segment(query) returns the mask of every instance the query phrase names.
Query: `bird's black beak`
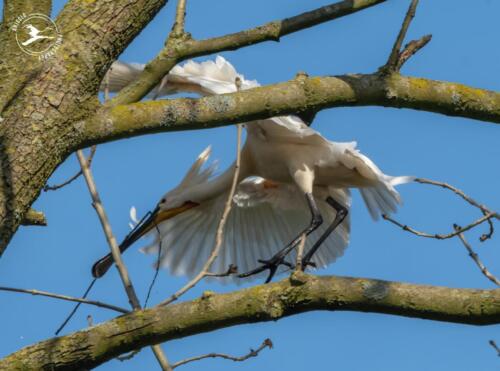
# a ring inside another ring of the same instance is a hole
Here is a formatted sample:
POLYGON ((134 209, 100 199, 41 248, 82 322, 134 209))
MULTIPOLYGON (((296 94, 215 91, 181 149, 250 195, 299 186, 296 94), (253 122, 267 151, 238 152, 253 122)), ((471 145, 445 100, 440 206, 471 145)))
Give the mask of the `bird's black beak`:
POLYGON ((198 205, 199 204, 189 201, 178 207, 164 210, 158 206, 151 212, 147 214, 127 236, 123 241, 120 246, 120 250, 123 251, 131 245, 140 238, 159 225, 163 221, 170 219, 177 215, 198 205))
MULTIPOLYGON (((188 201, 179 207, 166 210, 161 209, 158 205, 153 211, 146 214, 130 233, 125 238, 122 242, 119 247, 122 253, 136 241, 153 229, 157 227, 160 223, 173 217, 185 211, 198 205, 197 203, 188 201)), ((96 262, 92 268, 92 275, 96 278, 102 277, 109 269, 113 263, 113 259, 111 254, 108 254, 96 262)))

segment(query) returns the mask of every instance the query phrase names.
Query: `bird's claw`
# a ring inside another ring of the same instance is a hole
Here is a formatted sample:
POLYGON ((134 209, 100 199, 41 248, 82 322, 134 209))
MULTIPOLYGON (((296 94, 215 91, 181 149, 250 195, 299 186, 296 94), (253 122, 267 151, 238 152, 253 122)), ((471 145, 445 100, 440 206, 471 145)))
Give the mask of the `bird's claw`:
POLYGON ((269 269, 269 274, 265 282, 265 283, 269 283, 276 273, 277 270, 280 265, 284 265, 288 267, 293 269, 294 267, 292 264, 284 260, 284 257, 274 257, 268 260, 259 259, 258 262, 263 265, 248 272, 244 273, 238 275, 239 278, 245 278, 262 272, 269 269))

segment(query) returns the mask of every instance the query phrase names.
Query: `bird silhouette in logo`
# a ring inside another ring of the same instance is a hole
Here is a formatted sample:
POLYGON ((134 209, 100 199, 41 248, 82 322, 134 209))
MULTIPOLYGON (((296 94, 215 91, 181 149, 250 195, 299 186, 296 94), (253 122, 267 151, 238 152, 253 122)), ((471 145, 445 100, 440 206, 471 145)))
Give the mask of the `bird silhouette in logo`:
POLYGON ((52 36, 48 36, 42 35, 40 34, 44 32, 48 29, 53 29, 50 26, 40 31, 36 27, 31 24, 29 24, 24 27, 29 30, 28 32, 30 36, 30 38, 22 43, 23 46, 26 46, 32 44, 32 43, 41 39, 51 39, 55 38, 52 36))

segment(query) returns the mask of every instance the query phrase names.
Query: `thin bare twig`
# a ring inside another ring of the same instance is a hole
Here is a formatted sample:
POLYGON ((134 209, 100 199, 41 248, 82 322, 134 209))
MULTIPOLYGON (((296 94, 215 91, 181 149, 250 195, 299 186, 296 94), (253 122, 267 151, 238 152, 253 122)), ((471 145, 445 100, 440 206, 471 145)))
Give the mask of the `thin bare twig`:
MULTIPOLYGON (((479 268, 483 275, 489 279, 493 283, 500 287, 500 280, 493 275, 486 267, 479 258, 478 254, 473 250, 471 246, 467 241, 462 233, 459 233, 458 236, 467 250, 471 258, 479 268)), ((454 224, 454 228, 457 232, 461 229, 458 225, 454 224)))
POLYGON ((404 230, 421 237, 438 239, 439 240, 448 239, 459 235, 459 234, 469 230, 492 218, 494 218, 496 213, 489 213, 480 218, 464 227, 462 227, 458 230, 447 234, 432 234, 420 231, 417 230, 407 225, 401 223, 397 221, 389 216, 385 214, 382 215, 383 218, 404 230))
POLYGON ((241 357, 237 357, 225 354, 217 353, 211 353, 203 355, 190 358, 177 362, 172 365, 172 369, 188 363, 208 358, 221 358, 237 362, 241 362, 253 357, 257 357, 262 350, 267 347, 272 350, 273 344, 270 339, 265 339, 263 343, 255 350, 251 349, 249 353, 241 357))
POLYGON ((481 243, 491 238, 494 232, 494 227, 493 223, 491 219, 487 219, 489 220, 487 221, 489 226, 489 232, 487 233, 482 234, 479 239, 481 243))
MULTIPOLYGON (((478 208, 485 213, 494 213, 490 209, 474 200, 474 199, 467 195, 461 190, 447 183, 432 180, 423 178, 416 178, 414 181, 418 183, 432 185, 444 188, 450 190, 462 198, 467 202, 473 206, 478 208)), ((496 212, 494 218, 500 220, 500 215, 496 212)))
POLYGON ((77 156, 85 178, 92 200, 92 204, 97 213, 107 241, 112 253, 115 264, 118 270, 123 284, 131 305, 134 310, 141 309, 140 304, 128 274, 128 270, 126 268, 121 257, 119 247, 114 236, 106 213, 100 199, 92 173, 90 171, 88 164, 82 151, 77 151, 77 156))
MULTIPOLYGON (((81 303, 77 303, 73 308, 69 314, 55 332, 56 337, 64 328, 74 315, 80 307, 81 303)), ((82 298, 86 299, 92 288, 96 282, 96 279, 94 278, 89 285, 83 295, 82 298)))
POLYGON ((185 23, 186 9, 186 4, 187 0, 178 0, 175 21, 172 31, 173 35, 177 35, 175 36, 182 35, 184 32, 185 23))
MULTIPOLYGON (((44 192, 53 191, 60 189, 70 184, 77 179, 83 174, 81 168, 79 171, 67 180, 62 183, 54 185, 45 185, 43 189, 44 192)), ((95 154, 96 150, 97 147, 95 145, 91 147, 90 153, 87 159, 88 165, 91 166, 92 161, 95 154)))
POLYGON ((382 215, 383 218, 406 231, 421 237, 432 238, 439 239, 439 240, 452 238, 481 224, 486 221, 489 225, 489 232, 484 234, 480 237, 480 241, 483 242, 487 239, 491 238, 494 232, 493 224, 491 219, 500 219, 500 215, 496 212, 492 211, 485 206, 479 203, 459 189, 446 183, 422 178, 416 178, 415 182, 423 184, 427 184, 437 186, 451 191, 473 206, 479 209, 483 213, 483 217, 480 218, 464 227, 447 234, 433 234, 420 231, 399 222, 387 215, 382 215))
MULTIPOLYGON (((113 233, 108 219, 99 195, 91 172, 82 150, 77 151, 77 156, 93 202, 93 206, 97 213, 100 221, 114 260, 127 295, 129 299, 130 304, 134 310, 140 310, 141 306, 128 274, 128 271, 122 260, 120 250, 113 233)), ((163 370, 170 371, 172 370, 166 357, 163 351, 159 345, 155 345, 151 348, 163 370)))
POLYGON ((79 298, 47 292, 46 291, 34 290, 23 289, 8 287, 0 286, 0 291, 5 291, 21 293, 43 296, 62 300, 76 302, 84 304, 92 305, 112 310, 121 313, 125 314, 130 312, 129 310, 113 305, 98 301, 90 300, 83 298, 79 298))
POLYGON ((500 348, 499 348, 494 340, 490 340, 489 343, 496 351, 498 356, 500 357, 500 348))
POLYGON ((222 216, 217 227, 215 243, 212 252, 202 269, 192 280, 166 300, 160 303, 162 306, 170 304, 176 300, 186 292, 193 288, 199 281, 208 276, 214 276, 214 274, 209 272, 210 268, 217 257, 222 245, 224 229, 233 201, 233 197, 238 183, 241 158, 241 137, 242 127, 241 124, 237 126, 237 152, 236 161, 234 167, 234 174, 230 190, 225 205, 222 216))
POLYGON ((404 49, 399 55, 395 68, 398 72, 406 62, 408 60, 428 43, 432 39, 432 35, 428 34, 417 40, 413 40, 406 44, 404 49))
MULTIPOLYGON (((493 218, 500 220, 500 214, 492 211, 484 205, 479 203, 459 189, 446 183, 427 179, 423 178, 416 178, 415 182, 437 186, 446 189, 450 190, 470 204, 475 207, 479 209, 485 215, 490 214, 494 214, 493 218)), ((484 234, 479 238, 480 242, 483 242, 491 238, 494 232, 494 226, 491 219, 488 219, 487 221, 489 225, 489 232, 484 234)))
POLYGON ((411 22, 415 15, 416 9, 418 4, 418 0, 412 0, 407 12, 404 20, 398 35, 396 39, 386 65, 383 67, 389 70, 396 70, 398 61, 400 55, 401 47, 411 22))

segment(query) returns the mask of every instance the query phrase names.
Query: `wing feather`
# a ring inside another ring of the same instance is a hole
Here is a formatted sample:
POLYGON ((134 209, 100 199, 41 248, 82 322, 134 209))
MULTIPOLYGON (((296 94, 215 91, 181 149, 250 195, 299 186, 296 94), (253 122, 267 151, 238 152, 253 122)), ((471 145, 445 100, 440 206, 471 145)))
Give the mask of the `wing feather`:
MULTIPOLYGON (((240 185, 227 221, 221 251, 212 268, 212 272, 221 272, 226 270, 231 263, 237 265, 241 273, 259 266, 258 259, 268 259, 294 238, 310 221, 310 216, 302 196, 295 187, 283 184, 273 188, 265 188, 262 177, 244 180, 240 185)), ((219 196, 164 222, 159 225, 162 241, 161 266, 167 268, 172 274, 193 276, 197 274, 205 263, 215 243, 215 234, 227 195, 225 192, 219 196)), ((350 220, 346 219, 324 243, 313 260, 321 268, 341 256, 348 242, 350 220)), ((311 247, 335 217, 335 212, 324 200, 329 192, 335 199, 348 207, 350 203, 350 193, 324 189, 315 196, 325 222, 307 241, 307 248, 311 247)), ((143 251, 149 253, 158 253, 158 238, 143 251)), ((294 252, 286 259, 293 263, 295 256, 294 252)), ((234 277, 226 277, 223 282, 234 280, 234 277)))

